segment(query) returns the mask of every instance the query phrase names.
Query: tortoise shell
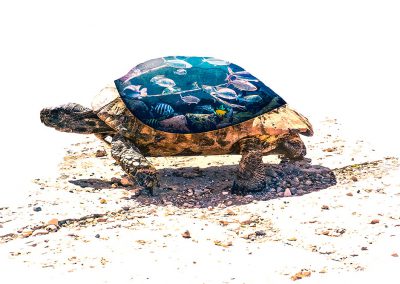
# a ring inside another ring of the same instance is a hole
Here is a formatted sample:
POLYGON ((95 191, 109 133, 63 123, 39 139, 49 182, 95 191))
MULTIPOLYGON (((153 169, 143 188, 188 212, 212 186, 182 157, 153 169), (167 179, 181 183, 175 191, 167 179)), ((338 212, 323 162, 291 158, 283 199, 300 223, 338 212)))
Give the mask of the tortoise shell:
POLYGON ((136 66, 120 79, 115 80, 115 84, 120 95, 128 110, 143 123, 157 130, 172 133, 197 133, 210 131, 223 128, 244 122, 271 111, 286 104, 284 100, 257 78, 237 65, 226 61, 210 57, 200 57, 168 56, 147 61, 136 66))

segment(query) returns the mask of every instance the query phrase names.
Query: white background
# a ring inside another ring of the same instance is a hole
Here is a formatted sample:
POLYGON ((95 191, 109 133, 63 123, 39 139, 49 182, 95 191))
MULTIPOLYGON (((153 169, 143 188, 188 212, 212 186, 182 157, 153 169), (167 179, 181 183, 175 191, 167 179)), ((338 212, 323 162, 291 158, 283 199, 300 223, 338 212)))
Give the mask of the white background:
POLYGON ((393 153, 397 151, 395 138, 398 132, 398 98, 400 94, 400 10, 394 1, 273 1, 199 1, 24 1, 1 1, 0 8, 0 30, 1 137, 2 165, 6 170, 2 172, 2 189, 7 191, 6 197, 11 198, 24 191, 16 185, 38 175, 44 176, 55 169, 65 146, 76 139, 76 135, 60 133, 40 125, 39 112, 42 107, 72 102, 89 105, 92 97, 107 83, 123 75, 135 65, 149 59, 169 55, 185 55, 212 56, 234 62, 257 76, 286 100, 293 107, 314 121, 326 116, 338 118, 351 135, 358 135, 372 141, 377 147, 393 153))

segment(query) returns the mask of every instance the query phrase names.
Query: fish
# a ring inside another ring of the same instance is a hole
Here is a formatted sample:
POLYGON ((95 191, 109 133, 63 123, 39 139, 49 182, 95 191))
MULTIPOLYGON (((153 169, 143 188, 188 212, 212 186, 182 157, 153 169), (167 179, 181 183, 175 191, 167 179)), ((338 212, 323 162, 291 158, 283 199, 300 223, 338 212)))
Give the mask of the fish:
POLYGON ((165 75, 157 75, 153 77, 152 78, 150 81, 152 83, 156 83, 157 81, 162 79, 165 78, 165 75))
POLYGON ((171 60, 167 60, 165 63, 170 67, 182 69, 185 68, 191 68, 192 66, 191 64, 183 60, 177 59, 173 59, 171 60))
POLYGON ((228 111, 222 104, 220 107, 215 110, 215 114, 219 117, 221 118, 225 116, 228 112, 228 111))
POLYGON ((236 100, 237 98, 237 93, 233 90, 229 88, 217 88, 217 90, 213 93, 220 98, 230 100, 236 100))
POLYGON ((210 105, 199 105, 194 108, 194 113, 205 114, 214 114, 215 112, 214 108, 210 105))
POLYGON ((188 95, 189 96, 184 96, 180 95, 181 100, 188 104, 198 104, 200 101, 200 99, 194 96, 188 95))
POLYGON ((165 103, 157 103, 155 107, 152 107, 152 111, 156 114, 163 117, 167 117, 171 116, 174 112, 174 109, 169 105, 165 103))
POLYGON ((239 105, 231 103, 228 102, 222 99, 217 97, 216 95, 210 94, 215 100, 232 108, 241 110, 242 111, 246 110, 246 107, 244 106, 239 105))
POLYGON ((248 103, 257 103, 262 101, 262 98, 258 95, 249 95, 241 98, 239 98, 239 101, 242 101, 248 103))
POLYGON ((177 75, 181 75, 182 76, 187 74, 187 70, 185 69, 178 69, 173 72, 173 73, 177 75))
POLYGON ((144 123, 154 128, 159 126, 159 121, 157 119, 151 118, 153 119, 147 119, 143 122, 146 122, 144 123))
POLYGON ((178 92, 182 91, 181 90, 181 88, 177 87, 166 87, 162 92, 163 95, 172 94, 178 92))
POLYGON ((156 84, 162 87, 172 87, 176 85, 174 81, 171 79, 167 78, 163 77, 165 78, 161 78, 155 81, 155 85, 156 84))
POLYGON ((126 87, 123 89, 124 96, 131 98, 139 98, 145 96, 147 96, 147 88, 144 88, 140 89, 141 87, 141 85, 130 85, 126 87))
POLYGON ((231 63, 229 62, 224 60, 213 58, 203 58, 202 62, 206 62, 212 65, 221 66, 229 65, 231 63))
POLYGON ((216 88, 212 86, 204 85, 202 85, 202 89, 207 93, 211 93, 216 91, 216 88))
POLYGON ((258 88, 251 83, 246 80, 232 80, 234 81, 229 81, 228 84, 231 84, 238 89, 244 91, 256 91, 257 89, 258 88))
POLYGON ((226 81, 240 80, 244 80, 249 81, 258 82, 259 80, 248 72, 249 71, 241 71, 233 72, 233 70, 232 69, 228 67, 228 72, 229 74, 227 76, 226 81))

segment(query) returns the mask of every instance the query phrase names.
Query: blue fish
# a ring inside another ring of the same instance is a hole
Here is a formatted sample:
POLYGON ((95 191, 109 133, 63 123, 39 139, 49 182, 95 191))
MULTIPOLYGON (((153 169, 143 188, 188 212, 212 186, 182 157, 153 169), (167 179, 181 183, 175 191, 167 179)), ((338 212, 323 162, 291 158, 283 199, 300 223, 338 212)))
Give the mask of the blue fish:
POLYGON ((154 107, 152 107, 153 113, 157 114, 159 116, 163 117, 167 117, 171 116, 174 112, 174 110, 170 105, 163 103, 156 103, 158 104, 154 107))
POLYGON ((181 75, 182 76, 187 74, 187 73, 186 69, 178 69, 173 72, 173 73, 177 75, 181 75))
POLYGON ((142 88, 141 90, 141 85, 130 85, 125 88, 124 88, 123 92, 124 96, 131 98, 140 98, 144 96, 147 96, 147 88, 142 88))
POLYGON ((186 68, 191 68, 192 66, 191 64, 183 60, 177 59, 166 60, 166 64, 170 67, 181 69, 186 68))

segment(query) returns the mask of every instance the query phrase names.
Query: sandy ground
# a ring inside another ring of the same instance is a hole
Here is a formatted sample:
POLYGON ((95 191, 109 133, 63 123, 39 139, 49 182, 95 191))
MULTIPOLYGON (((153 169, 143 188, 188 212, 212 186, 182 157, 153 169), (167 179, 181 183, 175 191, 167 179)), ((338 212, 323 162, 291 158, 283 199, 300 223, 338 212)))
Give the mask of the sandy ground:
MULTIPOLYGON (((31 183, 25 201, 0 208, 0 258, 3 279, 13 279, 13 283, 26 282, 33 283, 64 282, 89 280, 95 283, 283 283, 297 281, 301 283, 325 283, 359 281, 367 283, 385 279, 385 283, 398 283, 397 272, 400 266, 400 182, 398 157, 380 153, 367 142, 360 139, 346 139, 341 126, 335 119, 315 123, 316 136, 305 139, 312 167, 323 166, 330 169, 337 180, 322 187, 313 186, 290 196, 283 196, 284 189, 244 196, 231 195, 229 189, 234 177, 239 156, 157 158, 151 159, 162 175, 162 186, 154 197, 135 196, 135 186, 120 183, 124 174, 108 153, 102 157, 96 157, 97 150, 108 149, 105 145, 91 136, 81 136, 79 141, 66 149, 57 173, 38 176, 31 183)), ((265 162, 280 168, 278 157, 265 157, 265 162)))

